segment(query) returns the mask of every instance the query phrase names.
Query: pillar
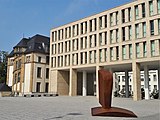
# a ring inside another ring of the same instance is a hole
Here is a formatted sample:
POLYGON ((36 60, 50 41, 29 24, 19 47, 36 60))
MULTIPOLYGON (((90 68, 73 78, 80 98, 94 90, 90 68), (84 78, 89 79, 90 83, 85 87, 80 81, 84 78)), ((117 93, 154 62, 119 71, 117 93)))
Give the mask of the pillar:
POLYGON ((72 69, 71 67, 70 71, 70 75, 69 84, 69 96, 76 96, 77 94, 77 70, 76 69, 72 69))
POLYGON ((133 78, 133 100, 136 101, 141 100, 141 86, 140 71, 140 64, 135 62, 132 63, 133 78))
POLYGON ((128 77, 129 79, 128 75, 128 71, 125 71, 125 94, 126 98, 129 98, 129 80, 128 77))
POLYGON ((103 69, 103 67, 97 66, 96 67, 96 97, 99 98, 99 90, 98 77, 98 71, 101 69, 103 69))
POLYGON ((148 66, 146 64, 144 67, 144 87, 145 95, 145 99, 150 99, 149 90, 149 77, 148 66))
POLYGON ((83 86, 82 91, 83 89, 82 93, 82 96, 86 96, 87 94, 87 75, 86 71, 83 71, 83 86))

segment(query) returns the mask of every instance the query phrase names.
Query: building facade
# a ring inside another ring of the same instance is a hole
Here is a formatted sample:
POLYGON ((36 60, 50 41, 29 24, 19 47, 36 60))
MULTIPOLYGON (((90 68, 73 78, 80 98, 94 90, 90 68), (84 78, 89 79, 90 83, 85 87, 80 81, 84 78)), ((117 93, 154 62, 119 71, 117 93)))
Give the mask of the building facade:
POLYGON ((13 48, 12 52, 10 53, 8 57, 7 76, 7 84, 12 87, 12 92, 16 95, 20 95, 31 94, 35 92, 48 92, 49 84, 49 37, 43 36, 38 34, 30 38, 24 38, 14 47, 13 48))
MULTIPOLYGON (((144 71, 145 85, 145 99, 149 99, 149 70, 158 70, 158 76, 160 75, 160 0, 137 0, 121 6, 108 10, 92 16, 87 17, 77 21, 52 29, 50 35, 50 61, 50 85, 49 92, 56 92, 61 95, 98 95, 98 70, 103 68, 112 72, 125 72, 125 78, 126 92, 129 91, 128 72, 133 71, 133 100, 141 100, 141 86, 140 71, 144 71)), ((160 87, 160 81, 159 76, 158 79, 158 90, 160 87)), ((115 74, 112 75, 115 77, 115 74)))

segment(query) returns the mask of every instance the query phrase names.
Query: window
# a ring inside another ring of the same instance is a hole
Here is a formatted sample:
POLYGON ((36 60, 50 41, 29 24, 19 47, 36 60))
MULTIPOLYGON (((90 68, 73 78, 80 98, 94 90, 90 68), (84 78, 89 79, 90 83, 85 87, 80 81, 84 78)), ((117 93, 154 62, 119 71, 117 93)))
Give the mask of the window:
POLYGON ((122 35, 123 39, 122 37, 123 41, 125 41, 125 27, 122 27, 122 35))
POLYGON ((39 82, 37 82, 36 87, 36 92, 40 92, 40 87, 41 83, 39 82))
POLYGON ((113 31, 114 30, 110 31, 110 42, 113 43, 113 31))
POLYGON ((131 60, 132 56, 132 44, 130 44, 129 47, 129 57, 131 60))
POLYGON ((46 83, 45 88, 45 92, 48 93, 49 85, 49 83, 46 83))
POLYGON ((145 15, 145 3, 142 3, 142 16, 144 19, 145 15))
POLYGON ((122 46, 122 59, 126 59, 126 47, 124 46, 122 46))
POLYGON ((153 80, 156 81, 157 81, 157 78, 155 73, 153 76, 153 80))
POLYGON ((135 34, 136 36, 134 37, 139 38, 139 24, 136 24, 135 27, 135 34))
POLYGON ((90 64, 92 60, 92 51, 90 51, 90 64))
POLYGON ((160 0, 157 0, 157 2, 158 6, 157 4, 158 10, 158 14, 160 14, 160 0))
POLYGON ((18 83, 17 82, 17 74, 15 74, 14 80, 14 84, 18 83))
POLYGON ((117 45, 116 50, 116 60, 119 60, 119 49, 117 45))
POLYGON ((153 1, 149 1, 149 11, 151 17, 153 14, 153 1))
POLYGON ((38 67, 37 70, 37 78, 41 78, 41 67, 38 67))
POLYGON ((20 82, 20 71, 18 74, 18 82, 20 82))
POLYGON ((113 60, 113 48, 110 48, 110 60, 113 60))
POLYGON ((122 23, 126 22, 125 21, 125 9, 123 9, 122 12, 122 23))
POLYGON ((110 26, 113 26, 113 13, 111 13, 110 16, 110 26))
POLYGON ((41 63, 41 57, 39 55, 38 59, 38 62, 41 63))
POLYGON ((142 30, 143 28, 143 37, 146 37, 146 23, 144 23, 146 22, 142 23, 142 28, 143 26, 142 30))
POLYGON ((118 42, 119 36, 119 32, 117 28, 116 30, 116 42, 118 42))
POLYGON ((99 55, 100 62, 102 62, 102 50, 100 50, 99 55))
POLYGON ((102 17, 100 17, 99 20, 99 28, 102 29, 102 17))
POLYGON ((135 6, 135 18, 138 19, 139 17, 139 13, 138 6, 139 5, 135 6))
POLYGON ((158 32, 160 35, 160 19, 158 19, 158 32))
POLYGON ((154 35, 154 21, 152 19, 150 22, 150 31, 151 35, 154 35))
POLYGON ((132 28, 133 27, 129 26, 129 40, 131 40, 132 36, 132 28))
POLYGON ((151 41, 151 56, 155 56, 155 41, 151 41))
POLYGON ((116 25, 117 25, 119 20, 118 19, 118 12, 116 12, 116 25))
POLYGON ((49 64, 49 56, 46 56, 46 64, 49 64))
POLYGON ((143 42, 143 57, 147 57, 147 49, 146 42, 143 42))
POLYGON ((46 79, 49 79, 49 68, 46 68, 46 79))
POLYGON ((102 33, 100 33, 99 36, 99 42, 101 46, 102 44, 102 33))
POLYGON ((27 63, 30 62, 30 56, 26 56, 26 61, 27 63))
MULTIPOLYGON (((122 76, 122 82, 125 82, 125 76, 122 76)), ((124 87, 125 87, 125 86, 124 85, 124 87)))
POLYGON ((131 15, 131 8, 128 8, 128 16, 130 22, 132 18, 131 15))
POLYGON ((107 27, 107 15, 105 15, 105 27, 107 27))
POLYGON ((136 46, 136 57, 139 58, 140 56, 140 50, 139 43, 137 43, 136 46))
POLYGON ((94 50, 94 62, 96 62, 96 50, 94 50))

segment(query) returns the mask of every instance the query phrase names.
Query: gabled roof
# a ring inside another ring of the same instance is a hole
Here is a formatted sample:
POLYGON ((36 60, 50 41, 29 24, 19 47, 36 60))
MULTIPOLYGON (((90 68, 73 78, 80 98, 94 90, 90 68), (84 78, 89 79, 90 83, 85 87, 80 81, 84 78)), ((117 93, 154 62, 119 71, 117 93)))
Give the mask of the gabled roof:
POLYGON ((4 83, 0 83, 0 92, 7 91, 11 91, 11 88, 7 85, 4 83))

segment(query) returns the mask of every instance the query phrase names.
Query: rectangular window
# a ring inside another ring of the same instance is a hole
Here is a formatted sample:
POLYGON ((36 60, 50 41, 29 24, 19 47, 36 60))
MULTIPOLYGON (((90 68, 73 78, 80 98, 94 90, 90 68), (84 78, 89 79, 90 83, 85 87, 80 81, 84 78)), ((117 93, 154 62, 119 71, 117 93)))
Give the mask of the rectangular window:
POLYGON ((45 92, 48 93, 49 85, 49 83, 46 83, 45 88, 45 92))
POLYGON ((92 60, 92 51, 88 52, 90 53, 90 64, 92 60))
POLYGON ((38 56, 38 62, 41 63, 41 58, 42 57, 38 56))
POLYGON ((126 59, 126 47, 124 46, 122 46, 122 59, 126 59))
POLYGON ((37 70, 37 78, 41 78, 41 67, 38 67, 37 70))
POLYGON ((139 58, 140 56, 140 47, 138 42, 136 45, 136 57, 139 58))
POLYGON ((132 44, 130 44, 129 47, 129 57, 131 60, 132 56, 132 44))
POLYGON ((125 27, 122 27, 122 35, 123 39, 122 37, 123 41, 125 41, 125 27))
POLYGON ((110 59, 112 62, 113 58, 113 48, 110 48, 110 59))
POLYGON ((110 33, 110 42, 113 43, 113 30, 111 30, 110 33))
POLYGON ((142 23, 142 28, 143 26, 142 30, 143 28, 143 37, 146 37, 146 23, 144 23, 146 22, 142 23))
POLYGON ((18 82, 20 82, 20 75, 21 75, 19 71, 18 76, 18 82))
POLYGON ((105 15, 105 29, 107 26, 107 15, 105 15))
POLYGON ((138 6, 139 5, 135 6, 135 18, 138 19, 139 17, 139 13, 138 6))
POLYGON ((119 32, 117 28, 116 30, 116 42, 118 42, 119 36, 119 32))
POLYGON ((49 56, 46 56, 46 64, 50 65, 49 64, 49 56))
POLYGON ((130 22, 132 18, 131 13, 132 15, 131 11, 131 8, 128 8, 128 18, 130 22))
POLYGON ((156 81, 157 81, 157 78, 155 73, 153 76, 153 80, 156 81))
POLYGON ((132 36, 132 28, 133 27, 129 26, 129 40, 131 40, 132 36))
POLYGON ((125 21, 125 9, 123 9, 122 12, 122 23, 126 22, 125 21))
POLYGON ((36 87, 36 92, 40 92, 40 87, 41 83, 39 82, 37 82, 36 87))
POLYGON ((155 56, 155 41, 151 41, 151 56, 155 56))
POLYGON ((152 19, 150 22, 150 31, 151 35, 154 35, 154 21, 152 19))
POLYGON ((113 13, 111 13, 110 16, 110 26, 113 26, 113 13))
POLYGON ((116 50, 116 60, 119 60, 119 49, 117 45, 116 50))
POLYGON ((102 29, 102 17, 99 17, 99 28, 102 29))
POLYGON ((116 25, 117 25, 119 20, 118 16, 118 12, 116 12, 116 25))
POLYGON ((160 13, 160 0, 157 0, 158 13, 159 15, 160 13))
POLYGON ((139 38, 139 24, 136 24, 135 27, 135 34, 136 36, 134 37, 139 38))
POLYGON ((142 16, 144 19, 145 15, 145 3, 142 3, 142 16))
POLYGON ((143 57, 147 57, 147 49, 146 42, 144 42, 143 45, 143 57))
POLYGON ((160 19, 158 19, 158 32, 160 35, 160 19))
POLYGON ((94 50, 94 62, 96 62, 96 50, 94 50))
POLYGON ((101 46, 102 44, 102 33, 100 33, 99 36, 99 42, 101 46))
POLYGON ((102 48, 99 52, 99 57, 101 63, 102 61, 102 48))
POLYGON ((153 14, 153 1, 149 1, 149 11, 151 17, 153 14))
POLYGON ((46 79, 49 79, 49 68, 46 68, 46 79))

